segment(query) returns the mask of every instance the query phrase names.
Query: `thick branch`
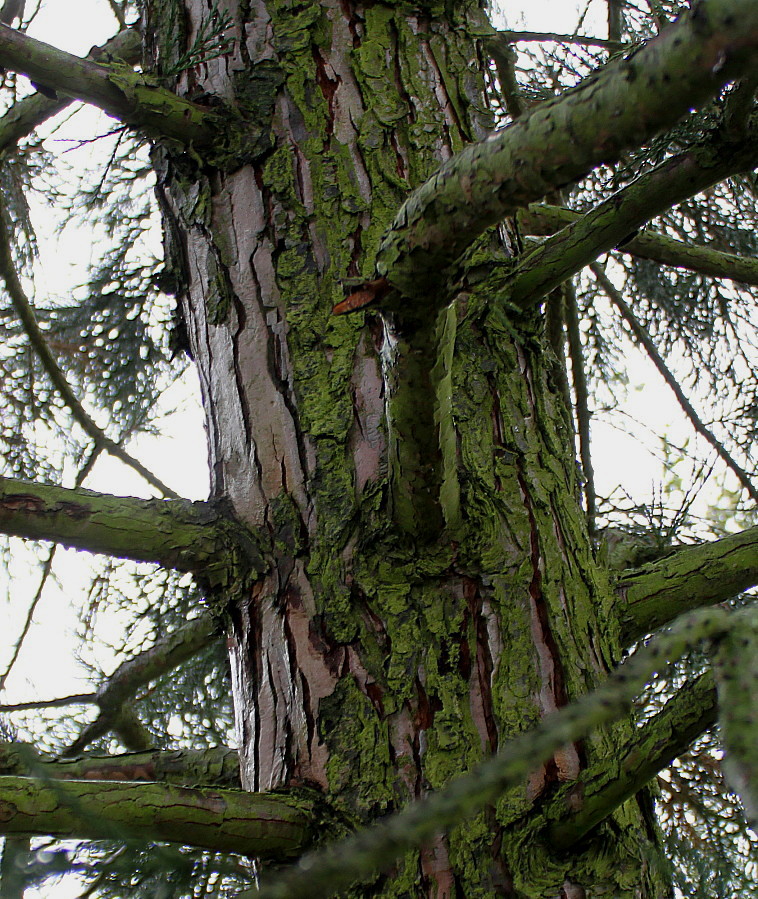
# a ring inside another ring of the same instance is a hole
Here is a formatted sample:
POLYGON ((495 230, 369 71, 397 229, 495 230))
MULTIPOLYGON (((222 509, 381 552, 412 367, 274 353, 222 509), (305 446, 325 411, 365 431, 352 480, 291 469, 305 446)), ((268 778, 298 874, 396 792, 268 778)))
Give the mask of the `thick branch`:
POLYGON ((28 777, 0 776, 0 834, 41 834, 62 837, 176 842, 216 851, 238 853, 278 861, 298 856, 318 835, 317 800, 303 791, 301 795, 263 794, 188 788, 156 783, 68 781, 41 781, 28 777))
POLYGON ((697 737, 716 723, 718 713, 716 690, 712 673, 708 672, 697 679, 684 685, 660 712, 639 728, 625 746, 620 747, 613 760, 603 759, 602 763, 584 771, 578 780, 564 787, 547 810, 547 818, 551 821, 547 829, 547 838, 551 846, 560 851, 569 849, 620 805, 639 791, 659 772, 685 751, 697 737))
POLYGON ((153 751, 121 754, 116 756, 88 755, 68 760, 58 759, 37 750, 28 744, 0 743, 0 775, 12 775, 27 776, 33 772, 44 778, 96 781, 112 780, 119 781, 156 781, 180 785, 203 785, 224 788, 240 788, 238 753, 224 746, 197 750, 153 751))
POLYGON ((104 65, 69 54, 5 26, 0 26, 0 66, 23 73, 33 81, 98 107, 118 119, 156 138, 170 138, 185 144, 208 146, 217 141, 220 133, 228 132, 231 123, 216 112, 186 100, 150 82, 149 78, 123 65, 104 65))
POLYGON ((630 645, 642 636, 671 621, 684 612, 696 608, 724 601, 758 584, 758 526, 712 542, 684 548, 658 561, 622 575, 616 586, 621 602, 622 634, 625 645, 630 645))
POLYGON ((87 551, 140 561, 153 562, 182 571, 190 571, 211 588, 228 590, 242 585, 245 579, 265 571, 263 552, 256 536, 242 526, 222 514, 219 508, 209 503, 180 500, 146 500, 102 494, 83 489, 70 489, 0 477, 0 532, 29 539, 52 541, 87 551))
POLYGON ((758 5, 751 0, 701 0, 665 32, 625 58, 614 60, 599 72, 585 79, 577 88, 539 106, 502 131, 456 155, 406 201, 383 240, 377 259, 377 270, 401 295, 424 298, 424 302, 444 305, 450 300, 445 289, 449 268, 484 230, 552 190, 575 181, 600 164, 615 161, 627 148, 635 146, 677 121, 751 64, 758 41, 758 5))
MULTIPOLYGON (((698 273, 718 278, 726 278, 758 287, 758 260, 718 251, 706 247, 688 244, 665 235, 646 230, 622 244, 620 252, 652 260, 668 266, 688 269, 698 273)), ((551 235, 582 218, 581 214, 565 208, 543 204, 532 204, 518 214, 518 221, 526 234, 541 235, 551 235)))
MULTIPOLYGON (((70 97, 49 98, 40 93, 36 93, 14 103, 5 115, 0 118, 0 152, 16 144, 21 138, 25 137, 41 124, 62 110, 73 101, 70 97)), ((90 51, 89 58, 94 60, 116 58, 130 64, 136 63, 141 53, 141 37, 135 29, 125 29, 105 44, 90 51)))
POLYGON ((636 180, 554 235, 534 250, 521 258, 513 277, 510 299, 515 303, 537 303, 551 290, 592 262, 600 255, 622 243, 652 218, 685 199, 732 175, 753 168, 758 160, 754 137, 733 145, 717 134, 703 144, 669 159, 636 180))
POLYGON ((217 636, 218 624, 210 613, 205 612, 163 639, 158 641, 147 650, 121 664, 107 679, 97 693, 95 700, 99 708, 98 716, 65 751, 64 755, 69 757, 75 755, 100 736, 118 724, 125 703, 134 698, 138 689, 179 666, 210 644, 217 636))

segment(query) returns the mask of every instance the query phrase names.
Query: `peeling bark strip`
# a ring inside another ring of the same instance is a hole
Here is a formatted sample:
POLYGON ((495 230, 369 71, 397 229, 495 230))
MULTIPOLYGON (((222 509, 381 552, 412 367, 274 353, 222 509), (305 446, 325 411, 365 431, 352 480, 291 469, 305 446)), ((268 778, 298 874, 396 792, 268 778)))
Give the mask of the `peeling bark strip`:
POLYGON ((280 795, 257 795, 243 792, 185 788, 155 783, 99 782, 71 780, 45 783, 26 777, 2 776, 0 780, 0 834, 41 834, 76 838, 179 842, 219 852, 241 853, 273 862, 294 858, 316 841, 319 800, 303 791, 299 797, 280 795))
POLYGON ((145 562, 155 562, 167 567, 195 573, 203 582, 215 588, 228 587, 260 573, 265 569, 261 547, 251 532, 221 514, 214 504, 181 500, 145 500, 107 495, 84 489, 69 489, 0 477, 0 531, 9 535, 38 540, 51 540, 72 547, 145 562))
POLYGON ((407 200, 383 240, 377 259, 377 269, 404 297, 424 297, 426 302, 447 304, 446 271, 485 229, 554 189, 572 183, 600 164, 615 161, 625 149, 638 145, 671 124, 712 95, 748 66, 758 44, 758 5, 752 0, 700 0, 659 36, 625 58, 611 61, 607 66, 555 100, 542 104, 508 127, 458 154, 407 200))

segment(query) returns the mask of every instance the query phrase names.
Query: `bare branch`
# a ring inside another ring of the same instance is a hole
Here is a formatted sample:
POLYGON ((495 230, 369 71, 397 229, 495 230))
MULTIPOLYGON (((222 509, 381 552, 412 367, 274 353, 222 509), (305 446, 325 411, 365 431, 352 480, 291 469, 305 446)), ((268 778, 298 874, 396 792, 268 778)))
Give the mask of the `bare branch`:
POLYGON ((99 713, 95 721, 86 726, 80 735, 62 754, 67 758, 80 752, 95 739, 118 726, 126 703, 131 702, 140 688, 181 665, 218 638, 218 622, 207 612, 188 622, 172 634, 158 641, 148 649, 123 663, 106 680, 97 693, 95 701, 99 708, 99 713))
MULTIPOLYGON (((636 146, 675 122, 752 64, 758 42, 758 6, 751 0, 703 0, 681 16, 673 26, 625 58, 614 59, 605 68, 585 79, 577 88, 539 106, 508 127, 456 155, 406 201, 383 240, 377 256, 377 272, 403 297, 423 297, 426 304, 436 307, 446 305, 450 299, 446 285, 450 276, 449 268, 487 228, 554 189, 573 182, 600 164, 615 161, 629 147, 636 146)), ((403 309, 403 300, 389 296, 384 305, 403 309)))
POLYGON ((61 697, 49 700, 34 700, 18 703, 0 704, 0 712, 5 713, 10 713, 40 709, 61 708, 77 704, 95 704, 98 695, 94 693, 87 693, 85 694, 74 694, 69 696, 61 697))
MULTIPOLYGON (((652 260, 668 266, 682 268, 718 278, 726 278, 758 287, 758 260, 718 251, 705 247, 691 244, 645 229, 616 249, 620 252, 652 260)), ((581 214, 565 208, 543 204, 533 204, 518 213, 518 220, 526 234, 541 235, 551 235, 582 218, 581 214)))
POLYGON ((585 500, 589 534, 595 534, 596 504, 595 479, 591 453, 589 393, 587 382, 579 323, 579 318, 575 290, 571 281, 566 281, 565 286, 565 301, 566 327, 575 400, 575 410, 579 443, 579 456, 585 481, 583 491, 585 500))
POLYGON ((576 781, 564 786, 546 811, 546 816, 550 822, 547 828, 547 839, 559 852, 570 848, 620 805, 639 791, 661 770, 689 748, 695 739, 716 723, 718 710, 716 690, 712 673, 708 672, 683 685, 658 713, 637 730, 632 738, 615 753, 611 770, 608 760, 584 770, 576 781))
POLYGON ((629 327, 634 337, 643 347, 658 371, 674 394, 681 408, 697 433, 701 435, 715 450, 753 500, 758 503, 758 490, 750 476, 736 461, 723 444, 703 422, 682 390, 676 378, 668 368, 647 332, 637 320, 626 302, 607 276, 602 266, 593 263, 591 270, 600 285, 613 304, 619 311, 629 327))
MULTIPOLYGON (((70 97, 49 98, 39 92, 15 102, 0 120, 0 152, 15 145, 20 139, 27 136, 37 127, 62 110, 73 101, 70 97)), ((128 29, 118 34, 104 45, 91 49, 89 56, 92 60, 116 58, 130 64, 137 63, 141 53, 141 37, 135 29, 128 29)))
MULTIPOLYGON (((51 574, 57 546, 53 545, 50 549, 47 557, 42 566, 40 578, 37 589, 28 607, 24 623, 19 636, 16 641, 13 652, 4 672, 0 676, 0 690, 4 689, 5 684, 18 658, 27 635, 31 626, 36 608, 41 598, 48 579, 51 574)), ((75 482, 76 487, 81 486, 91 470, 101 452, 101 447, 96 446, 78 473, 75 482)))
POLYGON ((532 42, 543 43, 559 43, 583 46, 595 46, 615 51, 622 50, 626 46, 620 39, 606 39, 589 36, 565 34, 550 32, 538 32, 503 30, 498 32, 495 39, 499 39, 506 43, 532 42))
POLYGON ((649 220, 672 206, 731 175, 750 169, 758 162, 758 153, 754 136, 733 145, 717 132, 702 144, 666 160, 555 234, 535 249, 521 258, 513 276, 510 298, 512 302, 536 304, 553 288, 591 263, 601 254, 623 244, 649 220))
POLYGON ((44 753, 29 745, 15 743, 0 743, 0 774, 27 776, 34 772, 55 779, 81 779, 91 781, 115 780, 120 781, 157 781, 191 786, 200 784, 235 789, 240 789, 239 757, 237 752, 224 746, 192 750, 134 752, 117 755, 83 755, 73 759, 60 759, 44 753))
POLYGON ((758 526, 711 542, 682 548, 660 560, 623 574, 616 584, 624 645, 630 645, 646 634, 673 620, 686 611, 723 602, 758 584, 758 526))

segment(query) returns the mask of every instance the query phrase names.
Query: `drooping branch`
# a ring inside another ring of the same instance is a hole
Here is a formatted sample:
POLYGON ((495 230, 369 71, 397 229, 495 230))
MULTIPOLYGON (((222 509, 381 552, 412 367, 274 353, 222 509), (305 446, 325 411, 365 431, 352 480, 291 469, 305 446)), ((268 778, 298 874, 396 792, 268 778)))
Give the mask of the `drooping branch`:
POLYGON ((45 778, 96 781, 155 781, 188 786, 199 785, 240 789, 239 757, 237 752, 224 746, 193 750, 135 752, 118 755, 83 755, 73 759, 55 758, 27 744, 11 743, 0 743, 0 775, 28 776, 34 772, 45 778))
POLYGON ((703 422, 684 393, 677 379, 668 368, 649 335, 636 318, 620 292, 612 283, 601 266, 594 263, 591 267, 593 274, 604 291, 629 327, 636 341, 641 344, 658 371, 674 394, 681 408, 697 433, 701 435, 715 450, 718 455, 737 478, 739 482, 753 500, 758 504, 758 489, 749 475, 739 464, 723 444, 703 422))
MULTIPOLYGON (((36 93, 14 103, 0 119, 0 152, 14 145, 21 139, 27 136, 37 127, 62 110, 72 102, 72 98, 67 96, 49 98, 40 93, 36 93)), ((126 29, 118 34, 104 45, 91 49, 88 59, 107 61, 115 58, 132 65, 138 61, 141 51, 141 37, 135 29, 126 29)))
POLYGON ((683 548, 660 560, 623 574, 617 582, 616 589, 621 604, 622 636, 625 645, 630 645, 644 635, 671 621, 688 610, 722 602, 758 584, 758 526, 711 542, 683 548))
POLYGON ((319 834, 319 799, 303 790, 296 795, 247 793, 233 790, 192 789, 165 784, 104 781, 54 780, 42 781, 31 777, 0 776, 0 834, 42 834, 61 837, 175 842, 187 844, 214 851, 239 853, 273 861, 292 859, 315 842, 319 834))
MULTIPOLYGON (((55 544, 48 551, 47 557, 42 564, 38 585, 34 595, 27 609, 24 621, 10 657, 4 671, 0 675, 0 692, 4 689, 7 680, 17 661, 24 643, 31 627, 36 609, 41 599, 49 577, 52 572, 57 548, 55 544)), ((95 446, 77 473, 74 486, 78 488, 84 483, 101 453, 102 447, 95 446)))
POLYGON ((108 436, 94 421, 81 404, 56 361, 39 326, 33 309, 24 291, 13 260, 9 230, 4 204, 0 201, 0 276, 3 280, 12 304, 30 344, 51 382, 71 413, 73 418, 98 447, 102 448, 137 472, 150 484, 166 496, 177 498, 177 494, 136 459, 126 452, 120 444, 108 436))
POLYGON ((717 133, 707 141, 665 161, 604 201, 592 210, 555 234, 538 247, 522 257, 513 275, 510 299, 516 304, 537 303, 551 290, 592 262, 603 253, 614 248, 654 217, 672 206, 731 175, 753 168, 758 161, 758 154, 754 137, 731 144, 717 133))
POLYGON ((198 105, 152 83, 150 78, 122 64, 105 65, 64 52, 6 26, 0 26, 0 66, 25 74, 33 81, 98 107, 114 117, 152 137, 173 139, 185 144, 207 147, 217 142, 220 135, 233 128, 233 122, 216 111, 198 105))
POLYGON ((211 503, 180 500, 143 500, 130 497, 119 497, 83 489, 70 489, 0 477, 0 532, 29 539, 51 541, 87 551, 160 564, 168 568, 192 572, 212 589, 235 589, 265 570, 263 544, 258 536, 223 514, 219 507, 211 503))
MULTIPOLYGON (((668 236, 644 229, 620 247, 613 248, 620 252, 655 261, 668 266, 687 269, 702 274, 718 278, 726 278, 749 285, 758 286, 758 260, 752 257, 744 257, 677 240, 668 236)), ((543 204, 533 204, 518 213, 518 220, 525 233, 544 236, 551 235, 581 219, 581 214, 565 208, 543 204)))
POLYGON ((62 754, 67 757, 75 755, 96 739, 118 725, 126 703, 132 701, 139 688, 183 664, 211 643, 217 635, 219 625, 209 612, 205 612, 187 623, 143 652, 121 664, 106 680, 94 698, 99 710, 97 718, 85 727, 82 732, 62 754))
MULTIPOLYGON (((599 164, 613 162, 629 147, 636 146, 676 121, 752 64, 758 40, 758 6, 751 0, 703 0, 681 16, 673 26, 625 58, 615 60, 575 88, 539 106, 508 127, 456 155, 406 201, 383 240, 377 259, 377 272, 404 297, 421 297, 432 306, 447 304, 448 269, 484 230, 551 190, 573 182, 599 164)), ((402 300, 391 301, 402 307, 402 300)))
POLYGON ((420 846, 436 834, 497 799, 507 788, 519 784, 534 767, 549 757, 562 745, 580 739, 590 731, 616 720, 628 712, 632 700, 653 674, 705 640, 720 636, 738 624, 739 616, 719 609, 708 609, 692 613, 676 622, 670 631, 643 647, 609 676, 605 684, 571 704, 545 717, 538 726, 507 743, 495 756, 470 773, 455 780, 441 791, 413 804, 390 818, 316 854, 304 857, 296 867, 254 893, 246 892, 243 896, 260 899, 316 899, 333 895, 357 880, 369 877, 378 869, 387 867, 408 848, 420 846))
POLYGON ((695 739, 716 723, 718 707, 713 675, 710 671, 680 688, 658 713, 637 730, 629 741, 617 751, 611 763, 607 758, 600 764, 583 771, 577 781, 563 787, 546 812, 549 823, 546 832, 550 845, 559 851, 567 850, 610 814, 621 804, 641 790, 653 777, 687 749, 695 739))

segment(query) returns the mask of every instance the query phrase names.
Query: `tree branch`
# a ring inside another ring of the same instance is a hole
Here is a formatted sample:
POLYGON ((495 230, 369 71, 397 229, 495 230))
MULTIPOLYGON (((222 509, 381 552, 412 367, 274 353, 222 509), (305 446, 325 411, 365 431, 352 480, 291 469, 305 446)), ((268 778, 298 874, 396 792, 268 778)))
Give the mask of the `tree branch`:
POLYGON ((758 526, 708 543, 682 548, 660 560, 623 574, 616 583, 622 627, 622 638, 624 645, 630 645, 646 634, 673 620, 682 613, 693 609, 722 602, 758 584, 758 526))
POLYGON ((755 137, 733 144, 717 131, 710 139, 686 152, 673 157, 646 173, 555 234, 535 249, 521 257, 512 277, 510 300, 518 304, 537 304, 548 292, 592 262, 600 255, 622 243, 652 218, 674 205, 729 176, 753 168, 758 160, 755 137))
POLYGON ((108 677, 93 699, 100 709, 96 719, 85 727, 83 731, 63 753, 64 757, 70 757, 80 752, 93 741, 118 725, 126 703, 135 696, 138 689, 179 666, 194 656, 218 637, 218 623, 210 613, 206 612, 191 620, 171 634, 157 642, 147 650, 124 662, 108 677))
MULTIPOLYGON (((448 304, 449 268, 487 228, 553 189, 576 181, 597 165, 614 161, 629 147, 637 146, 684 116, 752 64, 758 40, 758 6, 751 0, 701 0, 669 29, 623 59, 617 59, 560 97, 540 105, 505 129, 457 154, 404 203, 377 254, 377 271, 402 297, 423 297, 429 309, 448 304)), ((384 304, 403 307, 402 299, 391 296, 384 304)))
POLYGON ((64 52, 6 26, 0 26, 0 65, 23 74, 36 82, 98 107, 107 113, 155 138, 170 138, 185 144, 207 147, 217 142, 221 133, 228 132, 232 124, 230 119, 213 110, 202 107, 158 86, 147 77, 123 65, 105 65, 64 52))
MULTIPOLYGON (((706 275, 718 278, 726 278, 758 287, 758 260, 718 251, 702 246, 693 245, 645 229, 629 240, 623 242, 623 248, 613 248, 620 252, 652 260, 668 266, 688 269, 706 275)), ((581 214, 565 208, 543 204, 533 204, 518 213, 518 221, 526 234, 541 235, 551 235, 582 218, 581 214)))
POLYGON ((0 477, 0 533, 31 539, 52 541, 91 552, 159 564, 165 567, 194 573, 201 582, 213 590, 232 590, 241 588, 268 568, 264 559, 263 541, 255 534, 223 514, 220 508, 212 503, 181 500, 143 500, 130 497, 119 497, 83 489, 70 489, 0 477))
MULTIPOLYGON (((25 137, 41 124, 68 106, 72 101, 71 97, 49 98, 40 93, 36 93, 16 102, 10 108, 0 119, 0 152, 16 144, 21 138, 25 137)), ((136 29, 128 29, 121 32, 105 44, 90 51, 89 58, 93 60, 116 58, 132 65, 137 62, 141 53, 141 38, 136 29)))
POLYGON ((223 746, 196 750, 152 751, 110 755, 87 755, 65 760, 41 752, 28 744, 0 743, 0 775, 28 776, 35 771, 43 778, 97 781, 111 780, 120 781, 156 781, 181 785, 200 785, 240 789, 239 757, 236 751, 223 746))
POLYGON ((591 270, 603 290, 629 327, 635 339, 641 344, 658 371, 674 394, 681 408, 697 433, 701 435, 715 450, 718 455, 737 478, 739 482, 753 500, 758 504, 758 490, 750 476, 738 463, 708 427, 703 423, 681 388, 677 380, 665 363, 647 332, 637 320, 623 297, 610 280, 601 266, 593 263, 591 270))
POLYGON ((41 781, 30 777, 0 776, 0 834, 43 834, 52 836, 184 843, 213 851, 239 853, 271 861, 280 861, 296 857, 319 837, 319 799, 303 790, 296 795, 250 793, 228 790, 193 789, 164 784, 102 781, 41 781))
POLYGON ((546 838, 557 851, 567 850, 624 802, 638 792, 659 772, 685 751, 697 737, 716 723, 718 708, 713 675, 710 671, 683 685, 658 713, 638 729, 626 745, 620 747, 611 762, 607 759, 583 772, 577 780, 563 787, 546 812, 549 823, 546 829, 546 838))
MULTIPOLYGON (((52 571, 57 545, 53 545, 49 550, 47 557, 42 565, 41 574, 35 594, 30 603, 19 635, 15 643, 14 649, 4 671, 0 676, 0 692, 4 689, 7 680, 18 658, 27 635, 30 629, 37 606, 42 597, 47 581, 52 571)), ((85 481, 101 452, 102 448, 96 445, 78 472, 75 481, 75 487, 80 487, 85 481)))
POLYGON ((500 40, 507 44, 523 42, 550 43, 559 43, 583 46, 596 46, 615 51, 621 50, 628 46, 618 39, 606 39, 589 36, 565 34, 550 32, 539 32, 502 30, 488 40, 500 40))
POLYGON ((109 437, 94 421, 81 404, 53 356, 38 323, 32 307, 22 287, 12 256, 8 223, 4 203, 0 200, 0 275, 3 279, 9 296, 31 346, 56 390, 70 411, 73 418, 95 443, 136 471, 150 484, 166 496, 177 498, 178 494, 166 485, 135 458, 125 451, 121 445, 109 437))

